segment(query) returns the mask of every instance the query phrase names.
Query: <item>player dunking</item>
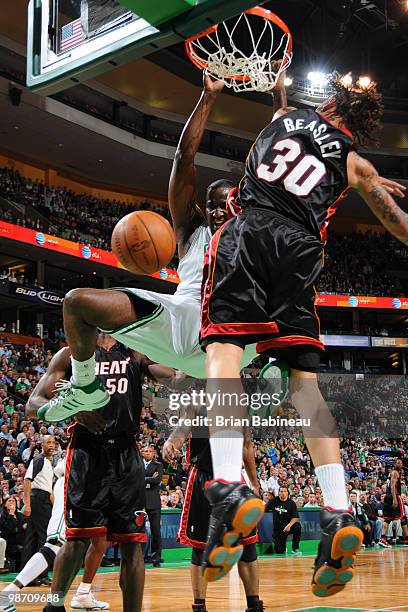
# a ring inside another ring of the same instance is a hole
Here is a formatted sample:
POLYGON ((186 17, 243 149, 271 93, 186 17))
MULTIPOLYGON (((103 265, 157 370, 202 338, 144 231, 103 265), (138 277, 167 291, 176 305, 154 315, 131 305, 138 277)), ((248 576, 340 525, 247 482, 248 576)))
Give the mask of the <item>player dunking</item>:
MULTIPOLYGON (((192 608, 193 612, 207 612, 206 601, 207 581, 202 577, 201 568, 209 524, 211 509, 205 495, 205 486, 213 477, 208 427, 189 428, 181 425, 175 429, 163 446, 163 458, 167 461, 171 461, 189 436, 186 457, 190 464, 185 495, 178 533, 178 540, 182 543, 192 547, 191 573, 191 579, 194 601, 192 608)), ((238 566, 239 575, 243 583, 247 600, 247 612, 264 612, 263 602, 259 598, 259 572, 256 549, 257 534, 253 532, 250 536, 240 541, 243 551, 238 566)), ((245 469, 254 491, 259 495, 259 485, 257 477, 253 446, 249 434, 245 440, 243 460, 245 469)), ((187 409, 184 418, 189 419, 193 418, 197 412, 193 409, 187 409)), ((224 572, 214 569, 216 579, 221 578, 224 572)))
MULTIPOLYGON (((64 323, 65 333, 72 355, 72 384, 54 398, 47 407, 47 420, 56 421, 68 418, 80 410, 91 410, 101 408, 108 399, 106 392, 95 378, 95 341, 97 328, 104 330, 125 345, 139 351, 155 362, 169 367, 178 369, 195 378, 205 378, 205 357, 199 346, 200 312, 200 297, 205 250, 212 234, 226 221, 226 199, 233 184, 226 180, 219 180, 209 185, 206 194, 205 212, 198 207, 196 172, 194 160, 204 134, 206 123, 215 101, 219 83, 205 76, 202 96, 185 126, 175 155, 169 187, 169 205, 178 246, 180 283, 174 295, 162 294, 152 291, 129 288, 109 290, 87 289, 76 289, 69 292, 64 299, 64 323)), ((241 366, 248 365, 256 355, 255 345, 251 345, 243 355, 241 366)))
MULTIPOLYGON (((86 412, 77 414, 68 450, 65 483, 66 498, 65 503, 66 536, 67 541, 55 561, 52 592, 66 594, 82 562, 90 538, 107 538, 120 544, 121 554, 120 584, 123 596, 123 611, 128 612, 141 612, 144 584, 144 563, 141 544, 146 541, 145 526, 145 485, 143 464, 133 436, 139 432, 142 399, 141 380, 138 363, 133 353, 111 337, 100 333, 96 353, 96 373, 109 392, 110 402, 97 413, 86 412)), ((64 347, 52 360, 42 392, 48 400, 51 396, 56 382, 68 376, 71 369, 70 350, 64 347)), ((63 597, 59 606, 47 606, 44 611, 63 610, 63 597)))
MULTIPOLYGON (((243 210, 241 214, 225 224, 212 239, 206 256, 203 287, 201 343, 207 354, 207 379, 214 381, 233 379, 239 387, 240 362, 245 345, 256 340, 258 352, 276 351, 290 365, 292 401, 301 416, 312 415, 314 423, 331 422, 332 416, 320 393, 316 375, 323 346, 319 338, 319 325, 314 305, 315 285, 321 271, 327 224, 346 189, 352 187, 357 190, 387 230, 408 245, 408 216, 397 205, 388 191, 402 194, 401 187, 381 179, 373 166, 354 151, 354 144, 369 139, 379 124, 382 109, 379 95, 373 82, 367 88, 346 86, 338 76, 331 81, 335 93, 315 110, 279 109, 272 122, 259 135, 247 160, 245 175, 239 187, 239 203, 243 210)), ((338 438, 323 432, 319 437, 305 436, 323 494, 325 507, 321 512, 322 538, 315 564, 312 588, 314 594, 323 597, 339 592, 353 576, 352 561, 362 542, 362 535, 348 509, 344 472, 340 459, 338 438)), ((228 427, 218 431, 212 430, 210 439, 215 480, 207 489, 207 497, 213 507, 205 559, 205 571, 224 566, 234 558, 234 533, 237 542, 243 522, 236 519, 244 503, 250 508, 250 495, 240 486, 243 434, 228 427), (227 533, 230 556, 225 555, 226 540, 227 533)))
POLYGON ((400 520, 403 533, 403 543, 408 544, 408 532, 407 519, 405 513, 404 504, 401 497, 401 478, 403 473, 404 467, 402 459, 397 459, 391 472, 387 487, 387 492, 384 499, 383 509, 383 513, 382 517, 384 522, 383 525, 381 538, 379 542, 380 545, 387 548, 390 547, 386 538, 386 534, 390 523, 395 520, 400 520))

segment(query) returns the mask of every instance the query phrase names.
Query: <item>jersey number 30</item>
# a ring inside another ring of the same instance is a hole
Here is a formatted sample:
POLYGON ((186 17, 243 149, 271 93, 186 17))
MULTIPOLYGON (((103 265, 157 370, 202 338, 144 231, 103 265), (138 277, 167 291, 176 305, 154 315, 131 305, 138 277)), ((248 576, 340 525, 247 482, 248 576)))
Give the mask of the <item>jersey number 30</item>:
POLYGON ((326 172, 325 164, 312 155, 304 155, 301 146, 298 141, 288 138, 276 142, 272 149, 280 152, 275 155, 270 165, 261 163, 257 169, 257 177, 271 183, 283 179, 283 185, 287 191, 299 197, 306 197, 321 180, 326 172), (293 166, 293 162, 298 162, 293 166), (291 168, 287 164, 291 164, 291 168))

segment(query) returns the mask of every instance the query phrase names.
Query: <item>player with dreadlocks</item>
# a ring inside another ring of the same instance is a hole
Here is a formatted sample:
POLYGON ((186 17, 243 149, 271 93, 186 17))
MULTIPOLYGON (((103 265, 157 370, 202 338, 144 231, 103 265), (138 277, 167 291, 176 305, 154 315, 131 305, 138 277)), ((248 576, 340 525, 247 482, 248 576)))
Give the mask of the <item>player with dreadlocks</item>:
MULTIPOLYGON (((323 251, 329 219, 349 188, 355 188, 387 230, 408 245, 408 215, 399 208, 391 194, 404 196, 404 187, 379 176, 372 164, 357 154, 355 146, 372 138, 379 124, 382 111, 381 98, 373 82, 368 87, 348 85, 346 80, 335 73, 331 79, 332 95, 316 109, 295 109, 285 105, 276 112, 272 121, 258 136, 247 160, 245 175, 239 186, 237 201, 243 211, 219 229, 210 242, 205 261, 202 297, 201 343, 206 352, 208 386, 234 380, 236 389, 240 390, 240 361, 245 345, 256 341, 258 353, 271 353, 287 362, 290 368, 290 386, 292 403, 302 418, 310 419, 312 427, 303 431, 322 491, 325 505, 321 512, 322 537, 313 573, 312 590, 315 595, 325 597, 341 591, 352 578, 354 558, 362 543, 362 534, 350 512, 335 423, 318 387, 317 376, 321 352, 324 348, 319 336, 319 324, 314 304, 316 283, 323 266, 323 251)), ((210 580, 215 568, 226 573, 239 558, 239 539, 245 532, 245 521, 261 519, 262 511, 255 497, 240 481, 244 437, 236 419, 233 426, 212 427, 210 434, 214 479, 207 488, 206 495, 213 508, 204 560, 204 575, 210 580)), ((233 417, 245 417, 245 409, 237 404, 233 417)), ((217 410, 225 416, 226 409, 221 406, 217 410)))

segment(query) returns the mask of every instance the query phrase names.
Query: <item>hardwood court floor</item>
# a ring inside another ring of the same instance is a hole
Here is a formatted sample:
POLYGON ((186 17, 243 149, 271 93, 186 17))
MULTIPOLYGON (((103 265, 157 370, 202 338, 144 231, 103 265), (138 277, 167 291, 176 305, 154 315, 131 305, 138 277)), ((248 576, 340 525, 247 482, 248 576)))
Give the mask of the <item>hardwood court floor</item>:
MULTIPOLYGON (((309 586, 311 574, 312 556, 260 559, 260 593, 268 612, 379 612, 408 612, 408 549, 402 549, 365 551, 358 556, 356 576, 353 581, 343 592, 328 599, 318 599, 311 594, 309 586)), ((191 597, 188 567, 169 569, 163 567, 159 569, 147 569, 146 574, 146 583, 143 612, 191 612, 191 597)), ((207 605, 209 612, 240 612, 245 610, 245 597, 235 568, 228 578, 210 585, 207 598, 207 605)), ((97 598, 110 602, 112 612, 122 612, 121 597, 118 582, 118 573, 98 574, 94 584, 94 591, 97 598)), ((43 608, 30 606, 30 612, 40 612, 43 608)), ((20 607, 17 612, 27 610, 27 607, 20 607)), ((75 585, 80 581, 76 578, 75 585)))

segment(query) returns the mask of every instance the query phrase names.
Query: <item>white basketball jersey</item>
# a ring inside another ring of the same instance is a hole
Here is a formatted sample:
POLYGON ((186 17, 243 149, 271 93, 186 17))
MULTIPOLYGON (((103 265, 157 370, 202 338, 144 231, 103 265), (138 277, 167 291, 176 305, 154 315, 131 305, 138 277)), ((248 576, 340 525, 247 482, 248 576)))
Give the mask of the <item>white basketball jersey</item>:
POLYGON ((200 301, 201 297, 201 288, 203 272, 204 257, 208 244, 211 239, 211 233, 208 226, 200 225, 194 232, 191 239, 191 243, 187 252, 179 262, 178 271, 180 282, 176 291, 176 296, 186 296, 194 298, 200 301))

